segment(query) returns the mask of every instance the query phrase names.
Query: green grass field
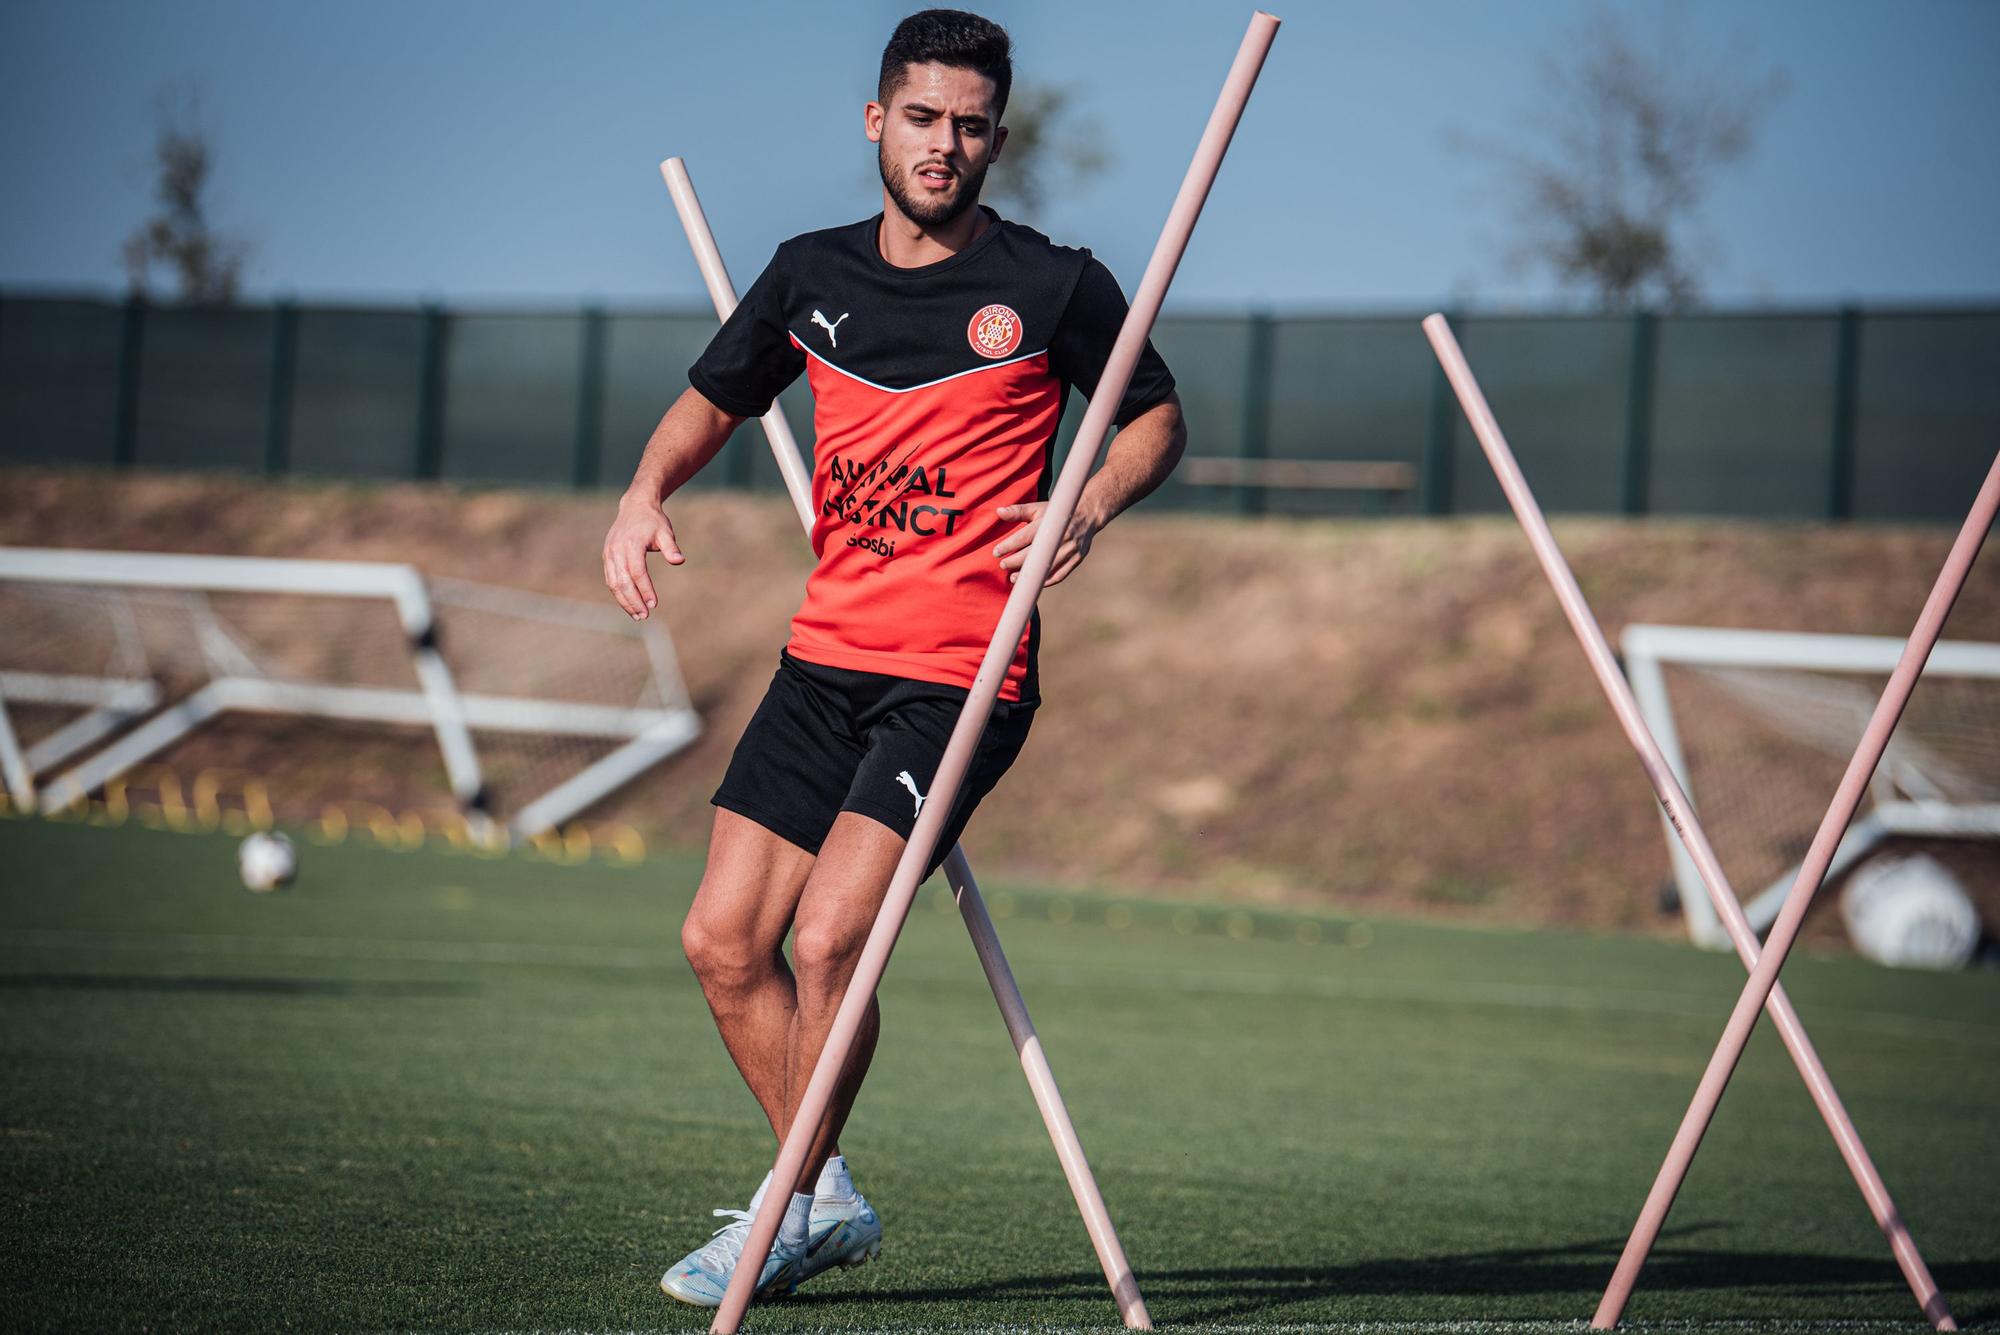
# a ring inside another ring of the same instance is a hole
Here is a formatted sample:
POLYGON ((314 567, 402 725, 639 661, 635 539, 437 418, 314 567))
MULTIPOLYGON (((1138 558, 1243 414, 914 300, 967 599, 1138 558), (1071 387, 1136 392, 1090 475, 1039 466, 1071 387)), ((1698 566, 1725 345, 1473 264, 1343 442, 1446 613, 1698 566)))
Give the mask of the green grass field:
MULTIPOLYGON (((712 1228, 711 1207, 741 1205, 774 1149, 722 1049, 676 943, 699 863, 668 855, 631 869, 305 846, 299 885, 261 898, 236 886, 229 838, 0 822, 0 1031, 4 1052, 5 1326, 16 1329, 697 1330, 707 1317, 659 1295, 658 1273, 712 1228)), ((1588 1316, 1741 981, 1734 960, 1649 940, 1324 921, 1313 944, 1274 920, 1140 913, 1016 893, 1001 929, 1158 1324, 1188 1329, 1576 1330, 1588 1316)), ((962 929, 927 890, 888 972, 882 1051, 844 1143, 888 1230, 882 1260, 753 1310, 750 1329, 1116 1328, 1115 1315, 962 929)), ((1761 1027, 1627 1316, 1659 1329, 1921 1329, 1907 1291, 1769 1026, 1761 1027)), ((2000 1323, 2000 975, 1915 976, 1846 960, 1796 959, 1787 985, 1965 1326, 2000 1323)))

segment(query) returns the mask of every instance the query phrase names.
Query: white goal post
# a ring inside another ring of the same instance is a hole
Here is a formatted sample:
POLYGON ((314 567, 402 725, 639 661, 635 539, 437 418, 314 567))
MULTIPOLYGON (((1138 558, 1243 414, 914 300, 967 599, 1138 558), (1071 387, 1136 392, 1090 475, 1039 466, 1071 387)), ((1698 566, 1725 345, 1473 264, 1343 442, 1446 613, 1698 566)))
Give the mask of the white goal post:
MULTIPOLYGON (((1803 849, 1904 643, 1898 638, 1634 624, 1620 636, 1625 670, 1649 728, 1694 803, 1728 873, 1745 895, 1744 911, 1754 931, 1769 930, 1797 871, 1803 849)), ((1891 837, 2000 839, 2000 644, 1940 641, 1870 785, 1869 799, 1840 844, 1827 876, 1837 876, 1891 837)), ((1687 853, 1663 817, 1678 896, 1691 939, 1711 949, 1730 945, 1687 853)))
POLYGON ((241 712, 423 727, 434 736, 454 801, 477 837, 522 841, 546 833, 694 740, 701 730, 665 632, 656 620, 640 626, 609 607, 456 580, 428 579, 404 564, 0 547, 0 614, 10 626, 0 645, 0 780, 16 806, 53 813, 71 805, 224 713, 241 712), (477 735, 587 742, 583 762, 535 767, 497 812, 477 735), (26 742, 15 717, 23 708, 68 716, 26 742), (468 676, 528 689, 463 689, 468 676))

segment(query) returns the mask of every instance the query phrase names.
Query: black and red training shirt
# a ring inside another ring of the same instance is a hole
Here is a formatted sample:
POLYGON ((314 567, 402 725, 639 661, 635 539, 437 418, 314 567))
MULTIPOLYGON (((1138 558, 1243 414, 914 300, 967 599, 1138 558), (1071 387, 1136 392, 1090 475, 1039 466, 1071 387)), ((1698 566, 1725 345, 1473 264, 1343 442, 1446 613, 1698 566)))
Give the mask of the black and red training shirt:
MULTIPOLYGON (((996 517, 997 507, 1046 498, 1054 442, 1069 387, 1093 393, 1128 308, 1114 278, 1086 249, 1064 247, 986 210, 989 224, 963 251, 930 265, 899 269, 883 259, 876 244, 880 217, 787 240, 689 372, 692 386, 724 413, 759 417, 804 369, 814 398, 814 569, 792 628, 789 653, 821 665, 969 687, 1011 588, 992 547, 1016 526, 996 517)), ((1149 342, 1114 419, 1121 427, 1168 397, 1175 381, 1149 342)), ((1000 691, 1003 699, 1035 699, 1037 622, 1030 622, 1000 691)))

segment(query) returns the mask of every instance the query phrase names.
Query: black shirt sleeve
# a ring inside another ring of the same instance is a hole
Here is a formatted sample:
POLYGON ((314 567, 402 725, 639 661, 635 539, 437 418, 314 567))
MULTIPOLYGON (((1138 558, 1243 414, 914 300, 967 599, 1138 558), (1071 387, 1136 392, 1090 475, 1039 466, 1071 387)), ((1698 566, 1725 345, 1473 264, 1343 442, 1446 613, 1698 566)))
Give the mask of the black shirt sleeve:
MULTIPOLYGON (((1129 307, 1114 277, 1099 260, 1087 259, 1050 346, 1050 367, 1060 379, 1079 388, 1087 399, 1093 395, 1129 307)), ((1176 384, 1171 373, 1149 340, 1142 351, 1113 423, 1121 428, 1169 396, 1176 384)))
POLYGON ((758 417, 767 412, 776 396, 804 371, 805 357, 791 342, 785 318, 786 252, 782 246, 689 371, 691 385, 723 412, 740 417, 758 417))

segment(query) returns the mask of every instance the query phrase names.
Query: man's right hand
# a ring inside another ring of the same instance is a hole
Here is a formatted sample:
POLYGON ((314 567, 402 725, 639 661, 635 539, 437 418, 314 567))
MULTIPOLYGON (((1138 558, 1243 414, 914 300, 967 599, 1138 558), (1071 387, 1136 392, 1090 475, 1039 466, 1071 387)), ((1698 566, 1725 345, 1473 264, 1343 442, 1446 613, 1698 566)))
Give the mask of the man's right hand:
POLYGON ((647 570, 647 554, 658 550, 669 565, 683 564, 686 558, 677 546, 674 533, 660 502, 647 500, 628 494, 620 500, 616 517, 607 534, 603 549, 604 582, 622 609, 635 620, 643 621, 658 600, 647 570))

